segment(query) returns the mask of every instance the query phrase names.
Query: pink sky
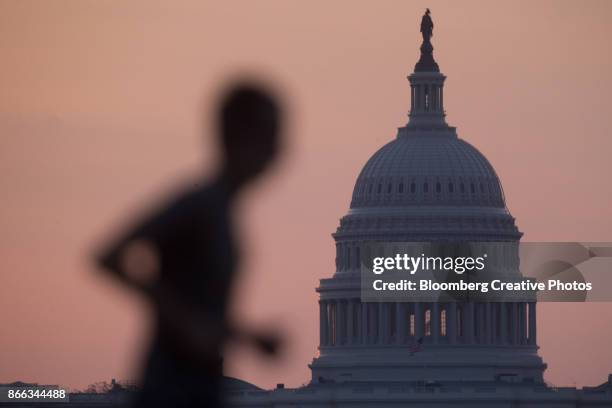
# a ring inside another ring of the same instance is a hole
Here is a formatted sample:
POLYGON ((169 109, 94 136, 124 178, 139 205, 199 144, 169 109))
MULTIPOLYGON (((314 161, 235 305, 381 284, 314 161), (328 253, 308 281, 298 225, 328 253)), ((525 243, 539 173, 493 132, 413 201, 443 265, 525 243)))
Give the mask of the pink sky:
MULTIPOLYGON (((315 352, 318 338, 318 312, 314 287, 334 270, 334 246, 330 234, 348 207, 353 184, 362 165, 378 147, 395 137, 396 128, 405 124, 409 100, 407 78, 418 58, 418 23, 426 6, 433 10, 435 57, 447 77, 445 100, 449 123, 489 158, 501 178, 510 209, 528 241, 612 241, 611 125, 612 65, 612 3, 607 1, 471 1, 297 2, 275 1, 206 3, 138 1, 110 2, 4 0, 0 2, 0 191, 0 268, 3 277, 0 289, 0 383, 17 379, 80 387, 106 378, 133 378, 146 330, 146 309, 121 289, 94 273, 87 257, 93 246, 138 207, 149 203, 185 176, 211 168, 215 153, 201 116, 224 80, 242 72, 257 72, 281 88, 290 110, 286 156, 274 175, 250 195, 243 212, 246 255, 236 314, 242 321, 280 326, 289 336, 284 359, 272 363, 244 350, 234 350, 228 362, 228 373, 265 387, 282 381, 291 386, 310 380, 307 366, 315 352)), ((541 304, 539 316, 540 352, 549 366, 545 379, 558 385, 602 383, 612 371, 612 304, 541 304)))

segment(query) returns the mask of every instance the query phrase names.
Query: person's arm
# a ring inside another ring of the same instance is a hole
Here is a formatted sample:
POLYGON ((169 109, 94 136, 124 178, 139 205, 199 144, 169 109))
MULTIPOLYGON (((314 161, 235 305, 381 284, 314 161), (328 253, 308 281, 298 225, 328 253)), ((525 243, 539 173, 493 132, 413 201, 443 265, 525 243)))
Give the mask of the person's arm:
POLYGON ((180 199, 171 204, 153 213, 138 224, 127 231, 114 240, 95 255, 95 260, 101 270, 111 275, 128 287, 144 294, 152 295, 154 280, 150 278, 159 274, 165 244, 178 237, 189 224, 193 215, 193 198, 188 196, 180 199))

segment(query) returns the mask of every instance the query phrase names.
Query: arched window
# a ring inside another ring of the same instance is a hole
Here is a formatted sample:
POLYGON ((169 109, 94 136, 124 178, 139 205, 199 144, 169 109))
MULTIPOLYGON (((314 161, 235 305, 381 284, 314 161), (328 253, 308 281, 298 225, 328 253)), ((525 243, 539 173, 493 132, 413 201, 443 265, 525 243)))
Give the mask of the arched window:
POLYGON ((474 183, 471 183, 470 185, 470 189, 472 194, 475 194, 475 187, 474 183))
POLYGON ((465 187, 464 183, 461 183, 460 186, 460 191, 461 193, 465 193, 465 187))
POLYGON ((438 182, 436 184, 436 191, 437 193, 441 193, 441 184, 442 183, 438 182))
POLYGON ((368 193, 371 194, 372 194, 373 188, 373 184, 370 184, 369 186, 368 193))
POLYGON ((426 194, 428 191, 428 184, 426 181, 423 186, 423 190, 426 194))
POLYGON ((379 195, 382 191, 382 185, 380 182, 378 185, 378 189, 377 191, 379 195))
POLYGON ((392 185, 390 182, 388 185, 387 193, 390 194, 392 191, 392 185))
POLYGON ((416 191, 416 184, 413 182, 412 182, 410 187, 410 191, 411 193, 415 193, 416 191))
POLYGON ((451 193, 455 192, 454 191, 454 186, 453 184, 449 182, 448 187, 448 191, 451 193))
POLYGON ((484 187, 482 183, 480 183, 480 192, 483 193, 484 193, 484 187))
POLYGON ((404 186, 403 183, 400 183, 398 189, 399 189, 399 193, 403 193, 404 186))

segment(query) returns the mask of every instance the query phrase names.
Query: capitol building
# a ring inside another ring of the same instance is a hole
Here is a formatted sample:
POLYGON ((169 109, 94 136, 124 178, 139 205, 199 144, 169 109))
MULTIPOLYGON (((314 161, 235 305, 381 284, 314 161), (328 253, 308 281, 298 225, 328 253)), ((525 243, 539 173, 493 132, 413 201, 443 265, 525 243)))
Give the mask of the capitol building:
POLYGON ((538 354, 536 301, 504 302, 361 302, 360 259, 364 244, 371 242, 411 242, 472 241, 518 243, 522 235, 506 205, 501 183, 492 165, 475 147, 458 137, 456 129, 445 121, 444 98, 444 77, 434 59, 430 36, 423 33, 420 58, 409 77, 411 106, 408 123, 399 129, 396 137, 372 155, 357 177, 349 209, 333 235, 336 248, 336 270, 332 277, 321 279, 318 289, 320 332, 318 353, 309 366, 313 376, 307 385, 292 390, 281 385, 269 391, 235 379, 228 396, 230 405, 244 407, 296 408, 301 407, 494 407, 612 407, 612 375, 600 386, 580 388, 558 388, 547 385, 542 378, 547 365, 538 354))

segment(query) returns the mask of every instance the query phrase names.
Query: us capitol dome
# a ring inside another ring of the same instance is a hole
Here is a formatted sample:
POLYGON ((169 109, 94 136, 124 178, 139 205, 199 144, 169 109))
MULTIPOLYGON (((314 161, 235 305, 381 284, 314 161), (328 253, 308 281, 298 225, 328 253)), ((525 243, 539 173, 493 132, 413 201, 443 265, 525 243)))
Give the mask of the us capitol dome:
MULTIPOLYGON (((478 149, 459 137, 455 128, 446 123, 444 105, 444 76, 434 58, 430 40, 433 27, 428 10, 421 24, 423 36, 420 58, 409 77, 411 106, 408 123, 397 130, 397 136, 372 155, 358 175, 348 211, 333 234, 336 248, 335 271, 331 277, 322 279, 318 288, 320 329, 318 353, 309 366, 313 375, 307 385, 295 389, 285 388, 281 383, 275 390, 237 391, 229 394, 229 405, 251 407, 383 407, 388 406, 475 407, 612 407, 612 377, 600 386, 580 389, 550 387, 543 380, 546 365, 538 354, 537 335, 537 310, 535 301, 499 302, 361 302, 360 259, 365 246, 371 242, 488 241, 518 244, 522 235, 506 205, 501 182, 492 165, 478 149)), ((518 274, 518 255, 509 254, 518 274)))

